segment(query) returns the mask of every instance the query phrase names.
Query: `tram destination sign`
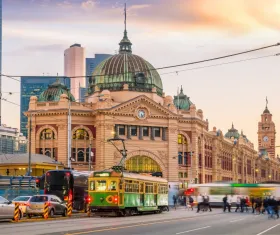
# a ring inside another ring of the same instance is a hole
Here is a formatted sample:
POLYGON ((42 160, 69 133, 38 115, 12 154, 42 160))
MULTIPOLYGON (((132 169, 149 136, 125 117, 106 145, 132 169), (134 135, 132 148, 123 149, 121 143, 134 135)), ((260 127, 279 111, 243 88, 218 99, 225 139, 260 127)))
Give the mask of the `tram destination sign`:
POLYGON ((97 177, 109 177, 110 175, 110 173, 108 172, 94 172, 94 176, 97 177))

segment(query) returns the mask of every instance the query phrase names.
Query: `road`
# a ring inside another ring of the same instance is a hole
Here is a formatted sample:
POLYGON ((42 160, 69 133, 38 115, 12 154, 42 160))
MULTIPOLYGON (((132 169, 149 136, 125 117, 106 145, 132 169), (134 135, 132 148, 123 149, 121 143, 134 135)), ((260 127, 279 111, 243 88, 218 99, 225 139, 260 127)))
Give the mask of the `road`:
POLYGON ((194 211, 187 211, 183 209, 180 210, 167 212, 162 214, 126 217, 110 218, 103 218, 95 217, 91 218, 69 219, 49 221, 35 222, 9 223, 0 223, 0 234, 12 234, 33 235, 37 234, 54 235, 98 235, 96 234, 105 235, 166 235, 193 234, 200 235, 213 234, 263 235, 271 235, 280 234, 280 219, 272 219, 268 220, 267 215, 256 215, 249 213, 224 213, 219 209, 213 210, 213 212, 207 212, 197 213, 194 211))

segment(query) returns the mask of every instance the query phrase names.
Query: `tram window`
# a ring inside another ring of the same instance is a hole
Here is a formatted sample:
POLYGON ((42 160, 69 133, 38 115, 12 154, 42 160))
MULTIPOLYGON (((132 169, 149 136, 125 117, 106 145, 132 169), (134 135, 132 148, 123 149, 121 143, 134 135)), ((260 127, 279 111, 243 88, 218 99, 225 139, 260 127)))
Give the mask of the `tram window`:
POLYGON ((147 182, 145 185, 145 192, 148 193, 153 193, 153 184, 149 184, 147 182))
POLYGON ((110 183, 109 190, 113 191, 117 190, 117 182, 115 181, 111 181, 110 183))
POLYGON ((97 180, 96 183, 96 191, 105 191, 106 189, 106 180, 97 180))
POLYGON ((95 189, 95 181, 90 181, 90 190, 94 191, 95 189))

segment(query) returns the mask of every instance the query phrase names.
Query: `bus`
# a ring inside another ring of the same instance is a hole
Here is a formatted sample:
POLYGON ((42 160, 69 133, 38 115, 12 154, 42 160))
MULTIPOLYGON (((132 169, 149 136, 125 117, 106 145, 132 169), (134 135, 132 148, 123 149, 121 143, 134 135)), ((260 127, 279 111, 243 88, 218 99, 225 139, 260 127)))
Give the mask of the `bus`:
POLYGON ((193 196, 195 200, 197 200, 197 196, 201 194, 202 195, 206 195, 205 194, 210 196, 210 201, 211 205, 216 206, 223 206, 223 200, 222 200, 225 195, 232 195, 234 203, 235 201, 236 203, 237 197, 259 197, 263 198, 269 196, 280 197, 280 184, 272 183, 251 184, 233 183, 227 183, 217 183, 195 184, 189 185, 188 189, 184 191, 184 194, 193 196))
POLYGON ((168 210, 168 183, 166 179, 133 173, 121 172, 111 169, 107 170, 94 172, 92 176, 89 179, 89 187, 88 191, 90 198, 89 206, 91 211, 95 212, 95 214, 100 215, 130 216, 136 214, 141 214, 145 212, 149 212, 160 213, 168 210))
POLYGON ((44 178, 44 194, 50 194, 58 196, 62 200, 66 202, 71 201, 73 202, 73 210, 86 210, 86 204, 88 200, 88 177, 93 172, 81 172, 70 170, 52 170, 45 173, 47 174, 41 177, 44 178))

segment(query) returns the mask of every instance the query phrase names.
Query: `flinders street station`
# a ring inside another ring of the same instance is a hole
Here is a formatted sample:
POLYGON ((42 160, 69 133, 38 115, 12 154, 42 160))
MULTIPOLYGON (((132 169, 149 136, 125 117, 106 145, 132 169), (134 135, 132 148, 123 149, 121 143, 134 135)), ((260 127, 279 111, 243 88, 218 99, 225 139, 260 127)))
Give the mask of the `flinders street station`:
POLYGON ((280 181, 280 162, 275 153, 275 126, 272 119, 272 115, 266 106, 260 116, 259 125, 255 128, 258 135, 258 150, 254 149, 253 145, 245 134, 235 129, 234 124, 229 124, 229 129, 226 134, 217 128, 209 129, 209 122, 205 120, 203 111, 194 104, 185 93, 182 86, 179 94, 172 96, 164 93, 161 77, 153 66, 140 56, 132 54, 132 44, 125 29, 123 38, 119 44, 119 53, 110 57, 99 64, 89 79, 90 86, 85 103, 77 102, 67 88, 58 81, 53 84, 38 97, 31 97, 28 110, 25 114, 29 120, 29 132, 32 154, 45 154, 68 167, 83 171, 90 169, 95 170, 107 169, 119 163, 122 156, 107 140, 114 137, 125 139, 127 154, 125 165, 126 170, 146 174, 157 173, 172 183, 183 186, 187 183, 205 183, 217 181, 232 181, 246 183, 250 183, 270 181, 280 181))

